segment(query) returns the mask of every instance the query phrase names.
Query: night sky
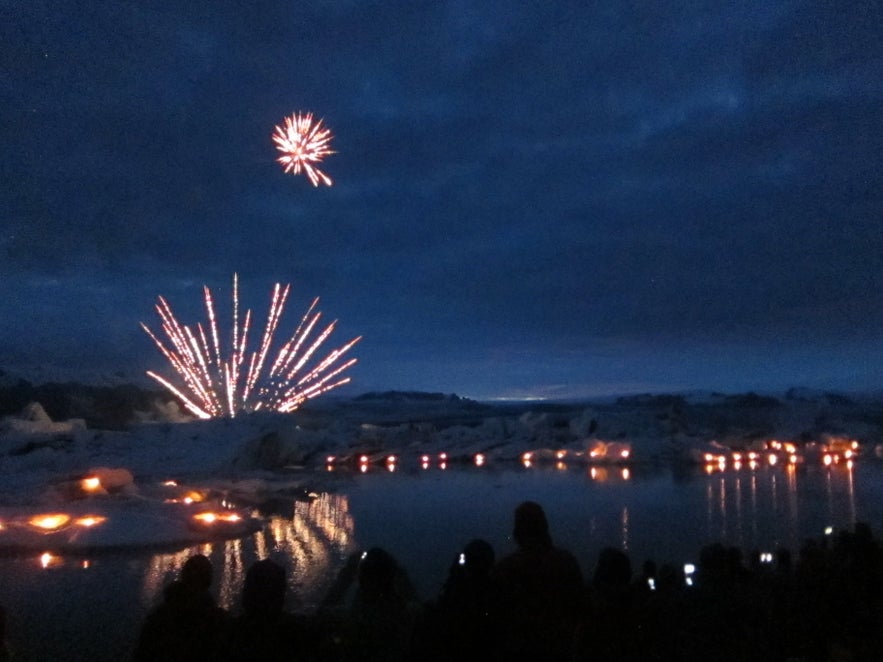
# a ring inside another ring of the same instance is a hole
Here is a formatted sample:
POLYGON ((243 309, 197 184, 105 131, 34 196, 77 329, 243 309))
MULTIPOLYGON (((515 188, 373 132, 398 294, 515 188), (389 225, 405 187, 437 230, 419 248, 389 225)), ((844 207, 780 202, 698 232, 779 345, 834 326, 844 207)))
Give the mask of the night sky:
POLYGON ((857 390, 883 387, 883 9, 875 0, 696 2, 329 1, 180 3, 121 0, 106 2, 0 1, 0 368, 27 376, 95 377, 112 371, 139 381, 146 369, 173 374, 138 323, 159 327, 153 304, 163 294, 185 324, 203 320, 202 284, 228 305, 233 271, 240 273, 243 303, 264 317, 274 281, 294 285, 283 330, 292 329, 314 295, 328 318, 341 320, 328 348, 361 334, 351 392, 385 389, 439 390, 474 397, 577 397, 609 393, 705 389, 769 391, 794 386, 857 390), (331 189, 282 172, 271 137, 275 125, 295 111, 313 111, 336 136, 322 169, 335 180, 331 189))

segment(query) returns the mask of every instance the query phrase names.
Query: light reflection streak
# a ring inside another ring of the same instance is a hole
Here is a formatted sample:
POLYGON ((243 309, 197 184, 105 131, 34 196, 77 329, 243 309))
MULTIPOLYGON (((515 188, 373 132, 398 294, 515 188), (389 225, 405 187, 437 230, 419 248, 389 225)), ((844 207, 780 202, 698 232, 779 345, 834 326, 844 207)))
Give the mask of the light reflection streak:
POLYGON ((777 481, 776 474, 772 472, 771 477, 771 501, 772 511, 774 515, 778 515, 777 487, 777 481))
POLYGON ((853 469, 853 464, 851 459, 847 464, 847 488, 849 508, 849 523, 851 528, 854 528, 857 520, 856 510, 855 491, 853 469))
POLYGON ((629 513, 628 506, 623 506, 621 517, 622 543, 622 547, 623 551, 628 551, 629 547, 629 513))
POLYGON ((721 537, 725 539, 727 536, 727 501, 726 478, 724 475, 719 480, 719 506, 721 518, 721 537))
POLYGON ((751 521, 752 537, 751 535, 752 544, 758 544, 758 534, 757 521, 758 517, 757 500, 757 477, 756 473, 752 473, 750 481, 751 509, 751 521))
POLYGON ((743 529, 742 506, 742 481, 741 476, 737 476, 735 480, 735 498, 736 502, 735 507, 736 513, 736 541, 738 546, 740 547, 744 546, 744 541, 742 533, 743 529))
POLYGON ((353 535, 354 527, 347 496, 324 493, 312 500, 295 502, 290 516, 272 515, 264 528, 249 537, 193 547, 169 554, 157 554, 151 558, 144 576, 142 588, 142 600, 147 605, 157 604, 162 589, 178 576, 186 560, 194 554, 201 553, 209 557, 214 567, 219 605, 227 609, 236 608, 245 573, 253 562, 270 557, 286 567, 288 582, 294 599, 317 600, 319 596, 310 593, 322 589, 354 544, 353 535))
POLYGON ((791 542, 791 547, 796 547, 799 536, 797 526, 799 518, 798 505, 798 492, 796 472, 796 468, 794 463, 789 463, 786 468, 786 472, 789 502, 789 539, 791 542))
MULTIPOLYGON (((828 520, 832 522, 834 517, 833 506, 832 477, 830 469, 825 472, 825 477, 826 499, 828 515, 828 520)), ((829 455, 824 457, 829 458, 829 455)))
POLYGON ((709 539, 713 538, 713 517, 714 495, 712 482, 709 480, 706 484, 706 532, 705 537, 709 539))

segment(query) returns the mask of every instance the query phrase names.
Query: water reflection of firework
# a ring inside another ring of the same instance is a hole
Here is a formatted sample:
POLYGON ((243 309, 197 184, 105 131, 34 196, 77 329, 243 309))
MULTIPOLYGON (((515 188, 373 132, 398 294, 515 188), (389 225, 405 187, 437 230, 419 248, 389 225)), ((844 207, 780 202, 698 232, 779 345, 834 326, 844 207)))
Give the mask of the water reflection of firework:
POLYGON ((310 363, 314 355, 336 326, 335 320, 313 339, 311 336, 322 314, 315 310, 319 298, 313 301, 291 338, 281 347, 268 369, 264 370, 290 288, 277 283, 274 288, 266 326, 259 346, 255 351, 248 352, 248 336, 251 320, 251 310, 247 310, 240 325, 239 310, 238 277, 234 273, 233 288, 233 321, 229 355, 225 357, 220 339, 212 295, 208 287, 203 287, 209 328, 199 323, 194 330, 179 323, 166 300, 160 296, 156 308, 162 322, 162 328, 172 346, 167 347, 145 324, 141 325, 186 384, 183 391, 153 371, 146 373, 179 398, 191 413, 202 419, 224 416, 234 417, 240 411, 269 410, 283 412, 293 412, 306 401, 350 381, 348 377, 340 378, 341 373, 355 363, 356 358, 340 363, 340 359, 360 338, 355 338, 341 348, 333 350, 322 360, 310 363))
POLYGON ((155 604, 159 599, 159 592, 178 576, 183 565, 192 554, 202 553, 209 557, 215 567, 215 581, 220 605, 229 609, 237 608, 243 580, 248 567, 255 561, 269 557, 286 567, 292 609, 302 609, 316 605, 353 546, 353 524, 347 496, 323 493, 311 501, 294 503, 290 517, 274 516, 269 519, 266 526, 249 538, 197 546, 172 554, 159 554, 152 557, 144 579, 142 596, 145 604, 155 604))

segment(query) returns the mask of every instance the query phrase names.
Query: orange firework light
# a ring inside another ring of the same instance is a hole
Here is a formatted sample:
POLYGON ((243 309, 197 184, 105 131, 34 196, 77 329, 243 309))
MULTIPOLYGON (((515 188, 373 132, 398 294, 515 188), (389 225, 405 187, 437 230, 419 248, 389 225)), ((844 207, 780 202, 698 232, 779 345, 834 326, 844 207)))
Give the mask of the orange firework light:
POLYGON ((145 324, 141 325, 187 386, 183 390, 151 370, 146 373, 174 394, 191 413, 202 419, 224 416, 235 417, 238 412, 268 410, 286 413, 295 410, 308 400, 348 382, 349 377, 338 377, 357 361, 354 357, 344 362, 341 357, 362 338, 357 337, 318 361, 315 354, 335 328, 336 320, 319 333, 316 328, 322 314, 316 310, 318 298, 314 299, 293 335, 281 346, 273 359, 269 354, 291 286, 274 285, 267 321, 259 346, 252 351, 248 351, 248 338, 251 322, 251 310, 247 310, 241 322, 239 312, 238 277, 233 275, 233 325, 229 346, 222 346, 212 295, 208 287, 203 288, 209 325, 198 324, 193 328, 179 324, 165 298, 159 297, 156 309, 162 321, 162 327, 171 345, 167 346, 145 324))
POLYGON ((314 166, 326 156, 335 153, 327 147, 333 137, 330 130, 323 127, 321 119, 314 123, 312 113, 295 113, 290 117, 286 117, 283 126, 277 125, 272 138, 282 155, 276 160, 284 166, 284 172, 298 175, 303 170, 307 175, 315 188, 321 182, 328 186, 332 186, 332 180, 324 173, 314 166))

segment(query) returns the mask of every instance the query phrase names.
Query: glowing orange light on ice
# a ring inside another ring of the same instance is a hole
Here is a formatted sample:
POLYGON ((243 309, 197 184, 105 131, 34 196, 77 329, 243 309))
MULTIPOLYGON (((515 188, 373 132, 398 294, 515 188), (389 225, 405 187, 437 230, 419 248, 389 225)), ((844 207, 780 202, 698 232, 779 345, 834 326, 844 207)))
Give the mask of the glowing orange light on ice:
POLYGON ((192 517, 199 522, 210 524, 217 522, 224 522, 231 523, 240 521, 241 517, 237 514, 233 513, 226 513, 205 512, 199 513, 192 517))
POLYGON ((75 524, 89 528, 97 525, 102 523, 106 521, 106 517, 100 516, 85 516, 75 520, 75 524))
POLYGON ((81 486, 84 491, 90 492, 99 490, 101 487, 101 483, 99 477, 94 476, 84 478, 81 482, 81 486))
POLYGON ((286 117, 283 126, 276 125, 272 138, 282 155, 276 160, 284 166, 284 172, 298 175, 303 170, 316 188, 320 182, 328 186, 332 185, 331 178, 314 166, 326 156, 335 153, 329 149, 329 144, 333 137, 329 129, 323 127, 321 119, 315 122, 311 113, 295 113, 290 117, 286 117))
POLYGON ((208 324, 199 323, 193 328, 179 324, 166 300, 160 296, 156 306, 169 347, 144 324, 140 324, 183 381, 182 388, 151 370, 146 373, 178 398, 189 412, 202 419, 224 416, 233 417, 243 411, 271 410, 284 413, 294 411, 307 401, 350 381, 348 377, 338 377, 356 362, 355 357, 344 362, 339 361, 362 337, 357 337, 318 361, 314 355, 336 326, 335 320, 316 336, 311 337, 322 315, 316 309, 318 298, 314 299, 292 336, 279 349, 274 360, 267 360, 291 287, 275 283, 267 320, 260 343, 253 351, 247 350, 252 310, 247 310, 240 324, 239 308, 238 275, 233 276, 233 323, 229 347, 222 345, 211 290, 203 287, 208 324))
POLYGON ((201 502, 204 500, 204 495, 200 493, 195 491, 190 491, 183 499, 184 503, 189 504, 201 502))
POLYGON ((71 519, 69 515, 63 514, 46 514, 34 516, 28 522, 33 526, 46 531, 50 531, 58 529, 66 525, 71 519))

